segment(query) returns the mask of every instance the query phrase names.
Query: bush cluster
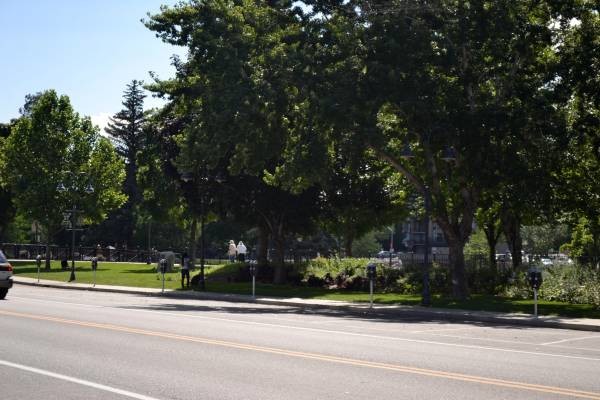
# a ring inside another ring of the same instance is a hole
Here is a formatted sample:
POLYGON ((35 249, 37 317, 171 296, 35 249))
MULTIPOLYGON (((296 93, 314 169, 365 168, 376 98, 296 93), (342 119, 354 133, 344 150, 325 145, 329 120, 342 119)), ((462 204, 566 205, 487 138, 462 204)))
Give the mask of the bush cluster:
MULTIPOLYGON (((335 289, 358 290, 368 290, 368 281, 366 274, 366 267, 371 260, 364 258, 319 257, 309 261, 288 266, 288 282, 292 284, 335 289)), ((539 293, 540 299, 578 304, 593 304, 600 310, 600 272, 590 267, 561 265, 544 271, 544 281, 539 293)), ((484 262, 467 262, 467 279, 471 293, 496 295, 525 299, 532 297, 532 292, 527 282, 525 266, 518 271, 493 267, 484 262)), ((390 265, 386 260, 376 260, 377 268, 376 287, 378 291, 406 294, 418 294, 422 292, 423 269, 421 264, 390 265)), ((451 272, 448 266, 432 263, 429 274, 430 289, 432 293, 447 295, 451 293, 451 272)), ((251 278, 247 266, 232 263, 225 269, 228 281, 247 281, 251 278)), ((272 281, 273 267, 261 265, 258 269, 258 278, 262 281, 272 281)))
POLYGON ((580 266, 564 266, 549 269, 543 274, 544 281, 540 289, 540 296, 542 299, 566 302, 574 304, 591 304, 600 310, 600 273, 592 268, 580 266))
POLYGON ((302 283, 312 287, 324 287, 354 290, 361 290, 365 288, 367 283, 365 269, 370 260, 362 258, 343 258, 335 257, 327 258, 319 257, 305 263, 304 268, 295 268, 296 272, 302 269, 302 283))

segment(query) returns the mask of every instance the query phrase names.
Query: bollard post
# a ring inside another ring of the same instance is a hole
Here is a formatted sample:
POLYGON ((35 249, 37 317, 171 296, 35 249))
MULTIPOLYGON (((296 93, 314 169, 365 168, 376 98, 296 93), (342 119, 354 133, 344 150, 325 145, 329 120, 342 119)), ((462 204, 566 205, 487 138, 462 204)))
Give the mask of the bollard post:
POLYGON ((252 297, 255 298, 255 290, 256 272, 256 267, 254 264, 250 264, 249 266, 250 272, 252 276, 252 297))
POLYGON ((41 260, 41 256, 39 253, 36 257, 37 271, 37 281, 39 284, 40 280, 40 274, 41 260))
POLYGON ((368 308, 372 308, 373 306, 373 279, 370 279, 370 307, 368 308))
POLYGON ((167 261, 165 258, 161 258, 159 262, 162 278, 162 288, 161 293, 163 293, 164 295, 165 285, 165 276, 167 261))
POLYGON ((534 315, 537 319, 538 315, 538 293, 537 288, 534 288, 534 315))
POLYGON ((531 268, 527 274, 527 279, 534 292, 534 315, 537 319, 538 315, 538 290, 541 286, 543 279, 542 272, 535 268, 531 268))
POLYGON ((376 276, 376 265, 373 263, 369 263, 367 266, 367 277, 369 278, 370 296, 370 304, 369 308, 372 309, 373 307, 373 296, 374 284, 374 280, 376 276))
POLYGON ((96 273, 98 260, 97 257, 92 257, 91 261, 92 265, 93 275, 93 287, 95 287, 96 283, 96 273))

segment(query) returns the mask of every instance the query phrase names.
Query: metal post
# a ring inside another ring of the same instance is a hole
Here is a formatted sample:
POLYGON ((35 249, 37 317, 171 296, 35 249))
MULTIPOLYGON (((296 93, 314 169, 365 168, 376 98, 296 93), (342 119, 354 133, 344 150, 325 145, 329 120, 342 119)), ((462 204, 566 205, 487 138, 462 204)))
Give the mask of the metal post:
POLYGON ((37 281, 39 284, 40 280, 40 272, 41 260, 39 258, 39 254, 37 259, 36 257, 37 271, 37 281))
POLYGON ((252 297, 255 298, 255 276, 253 273, 252 280, 252 297))
POLYGON ((75 276, 75 258, 74 254, 75 238, 75 234, 76 212, 76 205, 73 205, 73 211, 71 215, 71 221, 72 219, 71 226, 72 233, 71 252, 71 256, 72 260, 71 265, 71 273, 70 275, 69 282, 75 281, 76 277, 75 276))
POLYGON ((96 283, 96 269, 94 269, 93 274, 93 287, 95 287, 96 283))
POLYGON ((161 293, 164 293, 165 287, 165 274, 166 264, 161 264, 161 268, 162 282, 162 289, 161 293))
POLYGON ((201 247, 200 280, 200 288, 203 292, 205 289, 205 228, 205 218, 203 200, 202 202, 201 228, 201 247))
POLYGON ((430 195, 428 187, 425 187, 424 199, 425 203, 425 220, 426 225, 425 232, 425 241, 423 273, 423 284, 422 301, 422 305, 427 307, 431 305, 430 283, 429 278, 429 251, 430 243, 429 236, 430 214, 430 195))
POLYGON ((373 292, 374 284, 373 279, 370 279, 370 307, 368 308, 372 308, 373 306, 373 292))
POLYGON ((538 289, 534 288, 534 315, 537 319, 538 315, 538 299, 537 290, 538 289))
POLYGON ((395 226, 393 224, 392 227, 388 227, 388 229, 390 232, 390 237, 389 256, 389 267, 392 268, 392 261, 394 249, 393 239, 394 235, 394 230, 395 226))
POLYGON ((147 244, 148 254, 147 263, 148 265, 151 264, 152 260, 151 259, 152 255, 151 248, 151 220, 148 221, 147 230, 147 244))

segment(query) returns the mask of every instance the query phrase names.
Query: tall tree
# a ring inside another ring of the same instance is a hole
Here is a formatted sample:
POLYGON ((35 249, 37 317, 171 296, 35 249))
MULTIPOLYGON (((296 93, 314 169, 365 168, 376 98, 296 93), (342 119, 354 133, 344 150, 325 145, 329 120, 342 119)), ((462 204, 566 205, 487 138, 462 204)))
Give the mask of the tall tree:
MULTIPOLYGON (((12 199, 12 195, 9 188, 8 181, 3 175, 2 171, 5 171, 4 162, 5 155, 3 151, 0 151, 0 244, 4 239, 4 235, 8 226, 15 215, 15 208, 12 199)), ((0 148, 4 148, 6 139, 10 134, 11 128, 11 124, 6 124, 0 123, 0 148)))
POLYGON ((569 125, 572 133, 569 151, 565 153, 566 165, 560 176, 562 180, 561 190, 557 191, 561 206, 567 212, 567 216, 573 226, 577 227, 576 232, 584 231, 592 237, 586 255, 593 257, 600 266, 600 8, 595 1, 581 1, 572 9, 565 10, 563 18, 559 21, 562 28, 566 33, 564 40, 558 43, 561 56, 561 81, 559 85, 568 97, 569 125))
MULTIPOLYGON (((180 150, 176 159, 176 165, 180 173, 193 172, 195 182, 202 182, 203 171, 224 170, 229 176, 251 177, 240 181, 245 184, 250 182, 255 198, 253 214, 262 216, 261 233, 268 232, 279 247, 283 246, 285 234, 289 232, 295 215, 299 215, 297 207, 305 204, 300 199, 317 198, 311 193, 302 193, 310 185, 298 186, 294 193, 285 193, 276 187, 282 184, 274 178, 279 159, 285 154, 292 156, 296 149, 285 145, 292 130, 306 128, 300 121, 305 112, 306 104, 298 104, 297 69, 302 67, 295 52, 303 35, 296 12, 291 9, 291 1, 269 2, 246 0, 231 3, 193 0, 162 9, 160 14, 151 16, 145 24, 165 41, 188 48, 188 55, 185 61, 176 58, 174 62, 177 71, 175 79, 167 81, 157 80, 152 90, 171 99, 170 108, 174 110, 183 124, 175 142, 180 150), (285 202, 296 205, 293 212, 285 202)), ((283 250, 278 251, 276 281, 283 280, 283 250)))
MULTIPOLYGON (((308 1, 313 7, 314 42, 318 43, 313 67, 319 95, 315 96, 319 131, 331 140, 365 144, 368 149, 403 175, 414 188, 428 199, 433 217, 444 233, 449 245, 454 297, 464 298, 468 295, 463 249, 472 229, 474 217, 483 189, 495 183, 489 177, 504 172, 493 155, 505 151, 502 145, 513 142, 529 144, 517 150, 525 157, 528 151, 537 152, 533 145, 540 143, 550 144, 556 136, 558 120, 551 95, 556 74, 552 73, 554 39, 550 27, 553 15, 548 1, 500 1, 473 1, 405 1, 374 8, 364 1, 308 1)), ((357 158, 366 154, 364 148, 357 148, 357 158)))
POLYGON ((138 153, 142 148, 144 143, 143 127, 144 121, 144 98, 143 81, 133 80, 127 86, 123 96, 123 109, 110 118, 106 132, 111 136, 118 154, 124 158, 126 163, 126 174, 123 192, 129 197, 121 210, 117 211, 113 218, 118 222, 116 228, 119 233, 120 241, 131 242, 135 224, 134 209, 140 202, 140 195, 137 180, 138 163, 137 159, 138 153))
MULTIPOLYGON (((5 171, 17 208, 30 219, 40 222, 44 231, 46 244, 50 243, 54 235, 60 228, 63 212, 72 207, 74 202, 83 213, 82 217, 91 223, 96 223, 106 218, 107 213, 124 203, 124 196, 121 192, 121 186, 124 175, 124 167, 108 139, 99 137, 98 128, 93 126, 89 117, 81 117, 72 109, 68 96, 60 96, 52 89, 40 94, 29 106, 29 111, 17 120, 3 148, 5 155, 5 171), (94 193, 86 195, 81 194, 87 183, 93 185, 94 193), (67 193, 61 193, 57 188, 61 183, 73 189, 67 193)), ((49 247, 47 247, 45 267, 49 268, 49 247)))

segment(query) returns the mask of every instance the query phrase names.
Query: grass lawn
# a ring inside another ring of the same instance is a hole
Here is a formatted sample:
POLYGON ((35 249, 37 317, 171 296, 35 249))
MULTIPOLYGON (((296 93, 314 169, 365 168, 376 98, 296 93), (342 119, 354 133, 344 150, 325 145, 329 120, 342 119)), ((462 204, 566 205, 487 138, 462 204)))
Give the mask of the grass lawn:
MULTIPOLYGON (((162 287, 161 275, 156 273, 154 264, 149 265, 141 263, 121 263, 99 262, 96 274, 96 284, 101 284, 123 286, 158 288, 162 287)), ((70 270, 64 271, 60 269, 60 261, 52 261, 50 271, 44 271, 43 264, 40 274, 40 279, 53 280, 67 282, 70 276, 70 270)), ((75 262, 76 278, 76 283, 93 283, 94 275, 89 261, 75 262)), ((37 278, 37 266, 33 262, 12 262, 15 275, 37 278)), ((176 289, 181 287, 180 276, 180 272, 174 272, 165 274, 165 288, 176 289)))
MULTIPOLYGON (((162 288, 161 275, 155 272, 155 264, 121 263, 100 262, 96 276, 96 284, 157 288, 162 288)), ((484 311, 533 313, 533 300, 520 300, 488 295, 479 295, 475 294, 467 301, 459 302, 437 295, 432 296, 433 307, 484 311)), ((291 297, 334 300, 354 302, 369 302, 369 293, 298 286, 257 283, 255 292, 259 296, 291 297)), ((206 269, 207 282, 206 287, 208 292, 251 295, 251 282, 227 282, 224 277, 233 273, 238 267, 234 265, 208 265, 206 269)), ((538 304, 539 315, 551 315, 587 318, 600 318, 600 312, 591 305, 578 305, 540 300, 538 304)), ((374 293, 374 302, 380 304, 419 305, 421 295, 408 295, 393 293, 374 293)), ((49 272, 41 271, 40 278, 68 282, 70 271, 60 271, 60 261, 53 261, 49 272)), ((76 283, 93 283, 93 274, 89 260, 88 262, 76 262, 76 283)), ((13 265, 15 275, 37 278, 37 268, 34 263, 15 261, 13 265)), ((179 271, 165 274, 165 287, 171 289, 181 289, 180 274, 179 271)), ((198 274, 197 270, 191 274, 198 274)))

